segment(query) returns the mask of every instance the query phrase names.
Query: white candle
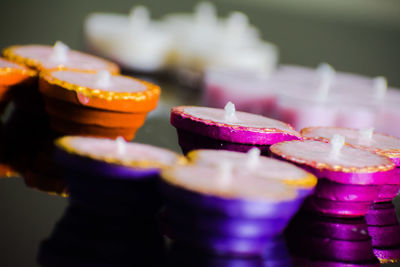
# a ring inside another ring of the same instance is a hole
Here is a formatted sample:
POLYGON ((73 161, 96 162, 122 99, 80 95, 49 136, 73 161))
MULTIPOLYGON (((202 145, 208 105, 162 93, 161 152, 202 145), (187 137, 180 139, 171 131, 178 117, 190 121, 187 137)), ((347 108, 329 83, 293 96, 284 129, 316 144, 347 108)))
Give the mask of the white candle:
POLYGON ((232 39, 236 39, 241 38, 248 28, 249 27, 249 23, 248 18, 244 13, 239 12, 235 11, 237 12, 232 12, 226 21, 226 32, 229 38, 232 39))
POLYGON ((382 102, 384 99, 386 95, 387 89, 387 81, 385 77, 380 76, 373 79, 373 86, 375 89, 375 97, 378 102, 382 102))
POLYGON ((68 58, 67 55, 70 49, 67 45, 60 41, 58 41, 54 44, 53 49, 53 50, 50 56, 50 58, 52 61, 59 62, 63 62, 67 61, 68 58))
POLYGON ((224 108, 225 112, 225 120, 228 122, 237 122, 238 120, 238 118, 236 116, 236 112, 235 105, 231 102, 229 101, 225 106, 224 108))
POLYGON ((202 26, 209 25, 213 25, 217 24, 217 12, 215 6, 210 2, 200 2, 195 8, 195 10, 194 19, 197 24, 202 26))
POLYGON ((337 158, 340 153, 341 150, 345 143, 345 137, 341 135, 335 134, 332 138, 330 142, 331 143, 331 147, 330 156, 334 158, 337 158))
POLYGON ((140 31, 142 31, 148 27, 150 23, 150 14, 148 9, 144 6, 137 6, 132 9, 130 13, 129 18, 130 27, 133 32, 140 31))

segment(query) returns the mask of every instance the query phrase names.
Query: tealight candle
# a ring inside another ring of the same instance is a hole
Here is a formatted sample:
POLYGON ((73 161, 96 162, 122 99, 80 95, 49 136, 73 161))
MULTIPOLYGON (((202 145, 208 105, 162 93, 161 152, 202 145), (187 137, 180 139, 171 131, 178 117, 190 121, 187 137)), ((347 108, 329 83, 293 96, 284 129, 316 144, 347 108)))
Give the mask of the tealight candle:
POLYGON ((108 70, 113 73, 118 73, 119 69, 117 65, 109 61, 87 54, 69 49, 69 47, 58 40, 54 46, 36 45, 10 46, 3 51, 3 56, 9 60, 26 66, 39 71, 59 69, 57 70, 71 70, 88 71, 103 70, 108 70))
POLYGON ((138 253, 134 260, 141 263, 145 259, 146 263, 141 266, 161 259, 149 259, 150 255, 157 254, 163 251, 163 237, 159 231, 155 215, 161 207, 162 203, 158 190, 159 174, 161 170, 184 160, 182 156, 168 150, 148 145, 135 143, 127 143, 120 139, 116 140, 74 136, 68 136, 57 139, 56 144, 55 158, 62 170, 69 190, 69 205, 64 215, 56 226, 50 238, 43 243, 39 255, 39 261, 48 260, 48 254, 61 255, 68 259, 82 256, 81 250, 92 252, 85 255, 85 264, 89 261, 100 262, 106 258, 108 262, 126 265, 131 265, 133 261, 132 257, 132 250, 138 253))
MULTIPOLYGON (((374 132, 373 128, 361 129, 362 130, 348 128, 326 127, 309 127, 301 130, 302 135, 307 138, 329 142, 335 134, 339 134, 345 137, 345 142, 350 145, 356 147, 368 150, 389 158, 394 162, 398 170, 400 166, 400 138, 398 138, 383 134, 374 132)), ((394 173, 393 177, 387 181, 387 183, 382 185, 378 198, 374 201, 380 202, 391 201, 397 195, 400 188, 399 173, 394 173)))
POLYGON ((298 191, 299 197, 305 197, 312 192, 317 182, 317 180, 315 176, 292 164, 274 159, 260 156, 260 150, 257 148, 252 148, 247 153, 243 153, 231 151, 217 150, 196 150, 189 152, 187 156, 190 163, 198 165, 210 166, 214 166, 220 162, 221 160, 230 162, 232 164, 235 171, 244 175, 250 174, 265 179, 279 181, 294 188, 298 191))
POLYGON ((318 267, 331 266, 355 266, 376 267, 380 266, 379 262, 374 254, 371 239, 368 235, 368 228, 363 218, 347 219, 342 219, 317 216, 311 216, 307 214, 298 213, 289 225, 285 233, 289 250, 295 259, 295 266, 314 266, 318 267))
POLYGON ((237 109, 241 111, 268 116, 274 115, 276 100, 276 89, 268 78, 268 73, 258 73, 227 69, 208 68, 205 71, 203 82, 204 86, 204 104, 209 107, 219 108, 223 108, 228 101, 234 102, 237 109))
POLYGON ((240 173, 225 163, 223 156, 218 165, 201 165, 193 164, 177 166, 163 171, 161 189, 167 201, 166 211, 169 228, 168 235, 176 241, 217 254, 226 255, 263 255, 269 245, 276 237, 280 235, 290 219, 297 211, 302 202, 303 198, 299 196, 294 188, 274 179, 264 179, 249 173, 240 173))
POLYGON ((160 88, 153 84, 126 76, 118 75, 112 75, 106 71, 95 73, 68 71, 53 71, 42 74, 38 88, 44 96, 46 109, 51 121, 51 127, 58 132, 66 134, 76 134, 98 136, 102 136, 114 138, 122 136, 127 140, 131 140, 134 136, 137 129, 143 125, 147 114, 156 107, 160 93, 160 88))
POLYGON ((263 155, 268 155, 270 145, 278 142, 301 139, 301 136, 288 124, 262 116, 243 112, 234 111, 232 103, 228 103, 225 109, 220 109, 190 106, 181 106, 172 108, 171 115, 171 124, 177 128, 179 143, 184 153, 188 152, 195 149, 206 148, 220 149, 246 152, 253 147, 258 147, 263 155))
POLYGON ((391 180, 396 171, 394 163, 386 157, 378 155, 369 151, 348 146, 342 146, 343 142, 343 137, 337 136, 332 144, 319 141, 309 140, 301 140, 279 143, 271 146, 271 152, 276 156, 301 166, 315 175, 319 178, 315 193, 307 199, 305 204, 305 208, 311 211, 333 216, 355 217, 359 216, 363 216, 368 212, 369 208, 378 195, 381 186, 391 180))

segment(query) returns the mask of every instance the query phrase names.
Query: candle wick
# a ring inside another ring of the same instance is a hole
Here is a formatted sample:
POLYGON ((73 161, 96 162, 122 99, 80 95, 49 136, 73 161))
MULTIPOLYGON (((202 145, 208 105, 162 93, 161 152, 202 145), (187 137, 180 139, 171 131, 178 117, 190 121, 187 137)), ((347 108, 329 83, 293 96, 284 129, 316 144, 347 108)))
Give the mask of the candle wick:
POLYGON ((317 68, 316 70, 319 75, 320 79, 320 83, 318 89, 318 99, 322 102, 326 101, 328 97, 330 89, 331 89, 332 85, 335 75, 335 71, 332 66, 326 63, 320 63, 317 68))
POLYGON ((201 26, 208 25, 212 25, 216 24, 217 18, 217 14, 215 6, 212 3, 208 2, 201 2, 195 7, 195 11, 194 18, 197 24, 201 26))
POLYGON ((369 145, 372 139, 374 131, 374 128, 372 127, 370 128, 365 129, 361 129, 359 130, 359 134, 358 143, 360 144, 369 145))
POLYGON ((120 136, 119 137, 118 136, 116 140, 117 146, 117 152, 118 156, 122 156, 125 155, 126 151, 126 142, 124 138, 120 136))
POLYGON ((247 15, 243 13, 235 11, 230 14, 226 21, 226 25, 228 36, 234 39, 239 37, 243 35, 248 27, 249 27, 249 23, 247 15))
POLYGON ((247 158, 246 166, 251 170, 254 170, 257 165, 259 164, 261 151, 258 148, 254 147, 248 151, 247 154, 248 155, 247 158))
POLYGON ((217 181, 220 186, 224 187, 228 186, 231 182, 232 178, 233 165, 231 162, 227 161, 221 161, 223 162, 219 162, 217 166, 218 177, 217 181))
POLYGON ((148 9, 144 6, 137 6, 131 10, 129 18, 130 24, 131 29, 134 31, 142 31, 149 27, 150 21, 150 13, 148 9))
POLYGON ((50 56, 50 58, 52 61, 59 62, 63 62, 67 61, 67 55, 70 49, 67 45, 60 41, 58 41, 54 44, 53 49, 53 50, 50 56))
POLYGON ((373 86, 375 89, 375 97, 378 102, 382 102, 384 99, 386 95, 388 84, 387 85, 387 80, 386 78, 382 76, 379 76, 373 79, 373 86))
POLYGON ((331 147, 330 156, 334 158, 338 157, 338 154, 339 156, 341 150, 345 143, 345 137, 341 135, 335 134, 330 141, 331 145, 331 147))
POLYGON ((96 86, 101 87, 107 87, 111 85, 111 75, 110 71, 106 70, 99 70, 96 75, 96 86))
POLYGON ((231 102, 229 101, 225 106, 224 108, 225 112, 225 120, 229 122, 237 122, 238 120, 237 115, 236 117, 236 112, 235 105, 231 102))

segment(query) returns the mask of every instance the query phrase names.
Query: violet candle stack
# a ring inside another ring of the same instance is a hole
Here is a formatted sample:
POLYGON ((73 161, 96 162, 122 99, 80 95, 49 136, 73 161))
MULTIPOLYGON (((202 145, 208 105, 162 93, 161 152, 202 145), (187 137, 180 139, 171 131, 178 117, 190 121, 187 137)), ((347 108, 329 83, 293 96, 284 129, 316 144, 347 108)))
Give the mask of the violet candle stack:
POLYGON ((363 216, 368 212, 369 208, 378 195, 381 186, 391 180, 393 175, 396 171, 393 162, 387 158, 366 150, 359 149, 344 145, 344 136, 337 135, 328 143, 311 140, 292 141, 279 143, 271 146, 271 152, 278 157, 301 166, 315 175, 319 178, 315 193, 305 201, 305 209, 331 216, 356 217, 363 216))
POLYGON ((310 174, 294 166, 265 157, 258 159, 253 150, 247 154, 237 152, 219 151, 204 151, 192 152, 190 164, 169 169, 163 171, 161 189, 166 199, 166 214, 167 234, 176 241, 193 247, 219 255, 261 256, 267 252, 281 234, 291 218, 297 211, 306 195, 298 193, 302 186, 295 186, 290 182, 301 181, 308 185, 308 194, 312 189, 316 178, 310 174), (259 159, 261 164, 267 164, 272 171, 263 175, 257 175, 263 168, 256 163, 259 159), (250 164, 246 168, 242 165, 234 167, 237 163, 248 161, 250 156, 250 164), (218 162, 211 163, 212 159, 218 159, 218 162))
POLYGON ((162 203, 157 189, 160 170, 169 166, 177 164, 184 159, 174 152, 148 145, 133 143, 127 143, 121 138, 116 140, 76 136, 78 137, 64 137, 56 141, 56 158, 64 173, 70 196, 69 208, 54 230, 52 236, 42 244, 39 261, 46 263, 54 252, 69 259, 81 255, 84 250, 88 258, 93 258, 94 262, 115 262, 127 264, 144 260, 149 264, 160 259, 149 256, 164 250, 162 236, 159 232, 155 216, 162 203), (133 250, 136 256, 132 258, 133 250))
POLYGON ((171 115, 171 124, 177 129, 180 147, 185 154, 191 150, 204 148, 219 149, 246 152, 253 147, 258 147, 263 155, 269 155, 269 146, 275 143, 284 141, 301 139, 301 135, 286 123, 258 115, 242 112, 237 112, 233 103, 227 102, 225 109, 220 109, 190 106, 181 106, 172 108, 171 115))

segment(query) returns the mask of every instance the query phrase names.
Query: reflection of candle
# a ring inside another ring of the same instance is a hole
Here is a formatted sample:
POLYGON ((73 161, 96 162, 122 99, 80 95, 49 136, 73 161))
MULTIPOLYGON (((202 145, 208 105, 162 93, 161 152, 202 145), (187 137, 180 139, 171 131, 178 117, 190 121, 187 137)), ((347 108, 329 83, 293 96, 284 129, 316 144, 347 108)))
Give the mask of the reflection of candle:
POLYGON ((292 164, 267 157, 260 156, 260 150, 256 148, 253 148, 246 153, 221 150, 195 150, 190 152, 187 156, 190 162, 197 165, 214 166, 222 160, 232 162, 235 173, 240 173, 245 176, 249 174, 265 179, 278 181, 295 188, 298 192, 300 197, 304 197, 310 194, 317 182, 315 176, 292 164))
POLYGON ((343 219, 318 216, 314 216, 299 212, 289 225, 285 233, 289 249, 292 255, 295 259, 295 266, 313 266, 317 267, 334 266, 358 266, 379 267, 380 265, 378 260, 374 254, 371 239, 368 235, 367 226, 363 218, 347 219, 343 219))
POLYGON ((8 93, 11 86, 20 85, 18 84, 26 83, 33 79, 36 75, 36 72, 25 67, 21 65, 16 64, 10 61, 0 58, 0 105, 4 105, 8 101, 9 97, 8 93))
POLYGON ((3 52, 4 57, 14 62, 22 64, 34 69, 39 70, 65 69, 72 70, 91 71, 104 69, 112 72, 113 73, 119 73, 119 68, 115 64, 100 58, 73 50, 71 50, 64 44, 58 41, 53 47, 44 45, 35 45, 13 46, 6 48, 3 52))
MULTIPOLYGON (((314 194, 306 200, 306 208, 312 211, 329 215, 349 217, 363 216, 368 212, 369 208, 377 196, 381 185, 386 183, 391 180, 395 172, 394 165, 388 158, 378 155, 372 152, 348 146, 344 146, 332 156, 332 148, 331 144, 319 141, 309 140, 302 141, 294 141, 279 143, 271 146, 271 151, 274 155, 300 165, 317 176, 319 180, 314 194)), ((342 142, 344 140, 338 140, 338 147, 342 142)))
MULTIPOLYGON (((390 158, 399 169, 400 163, 400 139, 398 138, 379 133, 373 132, 373 128, 363 129, 360 130, 347 128, 327 127, 311 127, 303 129, 301 132, 304 137, 329 142, 335 134, 339 134, 345 137, 345 142, 349 145, 368 150, 390 158)), ((399 173, 394 173, 391 179, 388 180, 386 184, 382 185, 378 198, 375 200, 378 202, 390 201, 397 195, 400 188, 399 173)))
POLYGON ((114 138, 121 136, 128 140, 132 139, 136 131, 144 122, 147 113, 156 107, 160 92, 160 88, 157 86, 144 81, 121 75, 111 75, 106 71, 95 73, 88 73, 69 71, 53 71, 42 75, 40 81, 40 91, 45 97, 46 110, 50 116, 51 122, 51 126, 57 131, 66 134, 78 134, 85 135, 102 136, 114 138))
MULTIPOLYGON (((225 157, 219 157, 220 164, 208 165, 201 165, 193 164, 177 166, 163 171, 161 189, 167 200, 166 212, 169 229, 168 235, 178 242, 217 254, 251 256, 264 254, 267 248, 276 237, 280 235, 290 219, 297 211, 303 199, 299 197, 295 189, 275 179, 263 179, 250 173, 241 173, 233 169, 226 171, 229 166, 234 167, 233 162, 226 161, 225 157), (223 173, 221 174, 221 163, 223 173)), ((221 156, 225 153, 220 151, 221 156)))
POLYGON ((277 142, 300 139, 301 137, 292 127, 285 123, 258 115, 242 112, 234 112, 237 121, 233 121, 229 119, 233 110, 233 106, 229 104, 227 107, 227 111, 220 109, 202 107, 186 106, 174 107, 171 112, 171 124, 177 128, 179 139, 179 143, 184 153, 194 149, 205 148, 209 148, 230 150, 246 152, 253 147, 258 147, 264 155, 269 153, 269 146, 277 142), (228 120, 225 118, 228 113, 228 120))

